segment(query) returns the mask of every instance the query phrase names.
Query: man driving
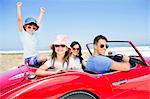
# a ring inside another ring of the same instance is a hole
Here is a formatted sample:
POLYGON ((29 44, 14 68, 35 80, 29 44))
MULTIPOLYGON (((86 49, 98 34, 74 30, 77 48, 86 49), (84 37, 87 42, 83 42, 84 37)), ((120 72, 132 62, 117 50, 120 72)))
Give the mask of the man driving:
POLYGON ((98 73, 102 73, 102 74, 106 72, 106 71, 110 71, 110 69, 112 70, 125 71, 129 71, 130 69, 129 57, 125 55, 123 55, 123 59, 122 60, 124 61, 120 62, 117 62, 108 57, 104 56, 107 48, 108 48, 107 41, 108 41, 106 37, 102 35, 99 35, 95 37, 94 40, 93 44, 94 48, 94 52, 92 56, 88 58, 86 66, 86 70, 92 71, 98 73))

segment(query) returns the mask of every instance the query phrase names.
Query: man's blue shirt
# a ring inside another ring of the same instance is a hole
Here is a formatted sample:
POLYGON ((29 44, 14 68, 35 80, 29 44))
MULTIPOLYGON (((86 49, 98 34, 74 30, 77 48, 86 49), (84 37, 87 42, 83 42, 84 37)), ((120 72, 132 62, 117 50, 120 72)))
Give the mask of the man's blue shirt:
POLYGON ((92 56, 88 58, 86 65, 86 70, 88 70, 99 73, 105 73, 105 71, 109 71, 111 66, 112 66, 113 60, 107 57, 103 56, 92 56))

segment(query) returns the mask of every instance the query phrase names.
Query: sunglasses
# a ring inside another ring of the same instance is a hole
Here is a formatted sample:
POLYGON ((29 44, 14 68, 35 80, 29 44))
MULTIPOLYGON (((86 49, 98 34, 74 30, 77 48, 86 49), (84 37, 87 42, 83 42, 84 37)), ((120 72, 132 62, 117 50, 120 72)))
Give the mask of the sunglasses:
POLYGON ((100 48, 104 48, 104 47, 108 48, 110 46, 102 44, 101 43, 100 48))
POLYGON ((27 26, 28 30, 29 29, 33 28, 31 29, 36 30, 38 29, 34 26, 27 26))
POLYGON ((77 50, 77 51, 81 49, 79 48, 72 48, 73 50, 77 50))
POLYGON ((56 47, 66 47, 66 45, 53 45, 56 47))

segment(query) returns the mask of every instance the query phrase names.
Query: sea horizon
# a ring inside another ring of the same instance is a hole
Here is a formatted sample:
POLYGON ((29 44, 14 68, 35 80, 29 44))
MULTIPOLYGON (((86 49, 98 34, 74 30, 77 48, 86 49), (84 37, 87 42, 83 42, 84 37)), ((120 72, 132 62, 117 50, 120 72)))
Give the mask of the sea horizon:
MULTIPOLYGON (((150 57, 150 46, 137 46, 137 49, 144 55, 142 56, 146 56, 150 57)), ((0 50, 0 54, 23 54, 23 50, 0 50)), ((46 49, 42 50, 39 50, 39 53, 49 53, 53 51, 50 49, 46 50, 46 49)), ((131 47, 121 47, 118 49, 124 50, 129 52, 130 48, 131 47)), ((85 49, 82 49, 82 52, 86 52, 89 50, 85 49)), ((116 50, 117 50, 117 49, 116 48, 116 50)))
MULTIPOLYGON (((2 52, 5 51, 3 52, 8 51, 23 51, 23 49, 21 48, 0 48, 0 52, 2 52)), ((38 48, 39 51, 46 51, 51 50, 51 49, 47 47, 42 47, 44 48, 38 48)), ((149 47, 150 49, 150 45, 148 44, 142 44, 140 45, 135 45, 138 47, 149 47)), ((84 45, 82 48, 83 50, 87 50, 87 49, 84 45)))

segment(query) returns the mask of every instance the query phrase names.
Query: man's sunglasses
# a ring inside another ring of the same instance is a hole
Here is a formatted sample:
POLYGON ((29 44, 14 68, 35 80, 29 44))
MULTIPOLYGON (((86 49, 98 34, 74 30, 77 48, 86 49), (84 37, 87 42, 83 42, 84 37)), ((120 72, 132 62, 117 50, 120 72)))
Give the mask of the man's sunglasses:
POLYGON ((74 50, 80 50, 80 48, 71 48, 74 50))
POLYGON ((66 45, 53 45, 56 47, 66 47, 66 45))
POLYGON ((101 43, 100 48, 104 48, 104 47, 108 48, 110 46, 102 44, 101 43))

